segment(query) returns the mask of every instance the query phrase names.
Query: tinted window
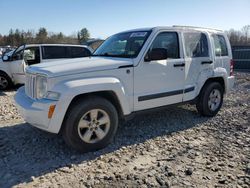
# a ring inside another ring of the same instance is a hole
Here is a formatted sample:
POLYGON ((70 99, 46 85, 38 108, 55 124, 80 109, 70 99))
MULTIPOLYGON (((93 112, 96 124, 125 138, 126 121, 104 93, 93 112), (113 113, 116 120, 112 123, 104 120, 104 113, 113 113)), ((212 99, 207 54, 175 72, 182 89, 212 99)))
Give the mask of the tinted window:
POLYGON ((43 59, 54 59, 65 58, 69 58, 69 55, 67 51, 67 47, 61 46, 44 46, 43 49, 43 59))
POLYGON ((208 43, 206 35, 202 33, 184 33, 185 49, 187 58, 188 57, 207 57, 209 56, 208 49, 208 43))
POLYGON ((72 58, 76 58, 90 56, 91 54, 91 52, 87 49, 83 47, 70 47, 71 51, 71 56, 72 58))
POLYGON ((150 50, 157 48, 164 48, 166 49, 168 54, 168 58, 174 58, 172 59, 179 58, 179 48, 178 37, 177 33, 173 32, 164 32, 159 34, 158 35, 154 40, 150 48, 150 50))
POLYGON ((224 37, 225 36, 219 35, 213 35, 214 44, 215 48, 215 52, 216 56, 228 56, 228 51, 226 41, 224 37))

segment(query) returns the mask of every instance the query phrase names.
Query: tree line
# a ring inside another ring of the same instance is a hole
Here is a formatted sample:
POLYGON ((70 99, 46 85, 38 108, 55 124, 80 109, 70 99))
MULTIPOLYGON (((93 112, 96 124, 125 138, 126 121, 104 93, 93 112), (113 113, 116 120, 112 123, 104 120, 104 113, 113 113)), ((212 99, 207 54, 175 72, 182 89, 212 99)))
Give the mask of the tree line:
MULTIPOLYGON (((9 34, 5 35, 0 35, 0 46, 4 46, 8 45, 13 46, 18 46, 25 43, 29 44, 34 43, 34 44, 39 43, 60 43, 77 44, 81 44, 85 42, 90 38, 90 34, 87 28, 83 28, 77 32, 73 35, 67 36, 61 32, 57 33, 52 32, 48 32, 46 28, 42 27, 36 33, 34 30, 30 30, 26 31, 17 29, 13 30, 14 29, 10 29, 9 34)), ((232 46, 237 45, 250 45, 250 25, 246 25, 240 30, 231 29, 227 31, 226 32, 228 36, 232 46)))
POLYGON ((250 45, 250 25, 243 26, 241 30, 229 29, 231 30, 227 31, 226 32, 229 38, 230 42, 232 46, 241 45, 250 45))
POLYGON ((16 29, 10 29, 9 34, 5 35, 0 35, 0 46, 4 46, 8 45, 13 46, 18 46, 25 43, 30 44, 47 43, 51 43, 51 44, 55 43, 59 43, 64 44, 62 43, 73 44, 81 44, 85 42, 90 38, 90 34, 87 28, 83 28, 80 30, 75 33, 77 34, 73 34, 69 36, 66 35, 61 32, 57 33, 52 32, 48 32, 46 28, 42 27, 36 32, 33 30, 27 30, 27 31, 16 29))

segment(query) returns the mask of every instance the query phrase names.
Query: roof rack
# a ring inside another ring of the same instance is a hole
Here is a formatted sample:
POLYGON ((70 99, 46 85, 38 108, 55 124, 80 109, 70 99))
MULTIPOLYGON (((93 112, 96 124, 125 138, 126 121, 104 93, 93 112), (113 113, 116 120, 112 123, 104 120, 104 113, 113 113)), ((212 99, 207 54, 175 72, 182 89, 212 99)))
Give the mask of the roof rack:
POLYGON ((217 31, 224 32, 222 30, 210 28, 201 27, 191 26, 177 25, 173 25, 173 27, 182 28, 186 28, 199 29, 204 29, 213 31, 217 31))

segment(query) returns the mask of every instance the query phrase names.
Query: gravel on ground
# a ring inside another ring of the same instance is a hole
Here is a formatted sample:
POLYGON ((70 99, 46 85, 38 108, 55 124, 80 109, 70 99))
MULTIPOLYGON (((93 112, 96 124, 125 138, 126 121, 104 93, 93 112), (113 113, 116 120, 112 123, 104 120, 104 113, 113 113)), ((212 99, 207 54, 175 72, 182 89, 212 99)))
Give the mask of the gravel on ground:
POLYGON ((210 118, 200 116, 193 105, 182 105, 169 108, 163 111, 139 116, 128 122, 121 123, 116 137, 113 143, 103 150, 81 154, 67 147, 60 136, 44 132, 33 127, 24 122, 18 113, 13 101, 14 91, 0 92, 0 187, 129 187, 231 187, 246 188, 250 186, 250 73, 242 73, 236 72, 236 83, 232 92, 226 96, 223 107, 216 117, 210 118))

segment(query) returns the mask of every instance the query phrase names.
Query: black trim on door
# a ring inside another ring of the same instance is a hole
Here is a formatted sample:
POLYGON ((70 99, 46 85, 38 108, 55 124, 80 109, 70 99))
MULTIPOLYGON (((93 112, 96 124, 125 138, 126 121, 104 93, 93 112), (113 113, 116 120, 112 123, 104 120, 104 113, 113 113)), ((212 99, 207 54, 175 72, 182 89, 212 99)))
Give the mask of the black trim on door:
POLYGON ((177 67, 184 67, 185 65, 185 63, 181 63, 183 64, 175 64, 172 66, 177 67))
POLYGON ((204 64, 212 64, 214 62, 212 61, 203 61, 201 62, 202 66, 204 64))
POLYGON ((123 68, 128 68, 133 67, 133 64, 129 65, 123 65, 118 67, 118 69, 123 68))
POLYGON ((138 97, 138 101, 140 102, 141 101, 150 100, 158 98, 168 97, 169 96, 176 95, 189 92, 193 91, 196 88, 194 87, 189 87, 191 88, 187 88, 183 90, 178 90, 167 92, 155 94, 147 95, 138 97))

